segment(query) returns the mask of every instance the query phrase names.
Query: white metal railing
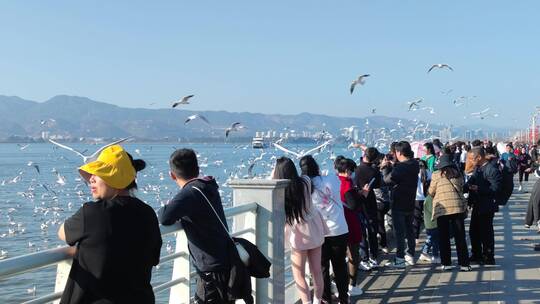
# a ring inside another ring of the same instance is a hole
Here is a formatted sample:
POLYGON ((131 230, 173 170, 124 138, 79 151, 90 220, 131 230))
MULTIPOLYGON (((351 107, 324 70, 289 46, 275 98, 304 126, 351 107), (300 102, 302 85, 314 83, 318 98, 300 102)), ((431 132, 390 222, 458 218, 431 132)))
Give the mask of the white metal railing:
MULTIPOLYGON (((284 203, 284 191, 289 181, 283 180, 246 180, 240 179, 231 181, 229 185, 233 190, 233 207, 224 210, 227 218, 233 217, 232 227, 233 235, 240 235, 256 244, 259 249, 271 262, 270 275, 269 279, 252 279, 253 294, 257 303, 294 303, 299 298, 295 295, 285 298, 284 231, 285 220, 284 203)), ((61 296, 68 277, 72 259, 69 253, 70 248, 66 246, 12 258, 0 261, 0 280, 4 280, 17 275, 57 264, 55 288, 53 293, 30 300, 25 303, 45 303, 58 300, 61 296)), ((176 233, 176 247, 173 253, 161 257, 160 264, 173 260, 173 265, 171 279, 154 287, 154 292, 159 293, 169 289, 169 304, 190 303, 191 295, 190 281, 194 274, 191 269, 186 236, 180 225, 160 226, 162 236, 176 233)))
MULTIPOLYGON (((60 299, 71 267, 71 262, 70 247, 65 246, 7 259, 0 262, 0 280, 4 280, 11 277, 54 265, 58 265, 54 292, 25 302, 27 304, 47 303, 60 299)), ((191 269, 186 235, 179 224, 175 224, 170 226, 160 226, 161 234, 163 236, 176 233, 176 248, 174 252, 160 258, 160 264, 173 260, 173 267, 171 280, 158 285, 153 288, 156 294, 164 291, 170 289, 169 303, 189 303, 191 298, 191 292, 190 287, 191 279, 196 274, 191 269)), ((241 215, 245 216, 251 213, 256 220, 258 207, 258 203, 248 203, 224 209, 226 218, 235 217, 241 215)), ((256 227, 253 225, 247 228, 244 224, 244 229, 233 229, 233 236, 245 235, 250 233, 254 234, 256 227)), ((257 220, 249 222, 255 224, 257 220)))

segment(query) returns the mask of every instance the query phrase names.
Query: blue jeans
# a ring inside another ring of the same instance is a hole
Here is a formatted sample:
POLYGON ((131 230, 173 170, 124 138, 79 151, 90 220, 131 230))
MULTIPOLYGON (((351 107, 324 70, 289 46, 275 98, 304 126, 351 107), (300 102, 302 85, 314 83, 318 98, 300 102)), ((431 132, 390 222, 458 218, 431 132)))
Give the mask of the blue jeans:
POLYGON ((414 211, 407 212, 392 210, 392 214, 393 228, 395 236, 396 242, 396 257, 400 258, 404 258, 405 254, 405 239, 407 239, 407 254, 408 254, 414 257, 415 253, 415 240, 413 228, 414 211))
POLYGON ((427 238, 425 243, 422 248, 422 253, 427 254, 431 253, 435 258, 439 258, 440 257, 439 244, 439 233, 437 228, 433 228, 435 229, 426 229, 427 238))

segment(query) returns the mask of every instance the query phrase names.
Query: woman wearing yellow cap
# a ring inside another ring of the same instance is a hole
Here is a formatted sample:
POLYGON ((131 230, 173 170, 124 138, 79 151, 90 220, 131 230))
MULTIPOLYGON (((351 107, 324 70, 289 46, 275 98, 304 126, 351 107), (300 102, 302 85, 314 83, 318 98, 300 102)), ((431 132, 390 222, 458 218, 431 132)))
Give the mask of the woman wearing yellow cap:
POLYGON ((60 239, 77 248, 67 283, 60 303, 154 303, 155 299, 150 281, 152 267, 158 264, 162 242, 159 226, 155 212, 151 207, 132 195, 132 191, 138 187, 135 181, 137 171, 144 169, 146 164, 143 160, 134 160, 120 145, 114 145, 103 150, 97 160, 86 164, 79 168, 80 174, 89 184, 94 201, 85 203, 77 212, 63 223, 58 232, 60 239))

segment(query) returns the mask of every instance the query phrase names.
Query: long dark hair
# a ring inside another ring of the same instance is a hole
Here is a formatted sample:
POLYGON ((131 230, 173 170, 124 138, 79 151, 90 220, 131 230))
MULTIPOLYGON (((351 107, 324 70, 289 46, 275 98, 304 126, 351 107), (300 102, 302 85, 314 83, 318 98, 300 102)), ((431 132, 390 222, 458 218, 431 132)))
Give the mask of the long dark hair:
POLYGON ((320 170, 318 165, 314 158, 310 155, 305 155, 307 156, 303 156, 300 160, 300 166, 302 174, 307 176, 311 178, 318 176, 320 176, 320 170))
POLYGON ((435 151, 433 143, 429 142, 425 142, 427 143, 423 143, 425 144, 423 145, 425 149, 426 149, 429 154, 430 155, 434 155, 435 157, 435 151))
POLYGON ((460 171, 454 166, 447 166, 440 169, 441 173, 441 175, 449 179, 457 178, 461 178, 462 177, 460 171))
POLYGON ((273 179, 288 179, 290 182, 285 190, 285 206, 286 224, 293 225, 295 221, 297 222, 303 222, 306 209, 305 194, 306 184, 303 178, 298 175, 297 170, 292 160, 286 157, 281 157, 276 160, 273 179))

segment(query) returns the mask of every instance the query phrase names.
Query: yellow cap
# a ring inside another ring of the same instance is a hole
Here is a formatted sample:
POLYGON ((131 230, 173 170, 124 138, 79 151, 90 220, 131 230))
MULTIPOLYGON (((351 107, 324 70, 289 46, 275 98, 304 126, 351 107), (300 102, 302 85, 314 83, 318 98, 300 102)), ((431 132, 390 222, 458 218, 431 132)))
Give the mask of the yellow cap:
POLYGON ((79 171, 82 177, 88 182, 92 175, 98 176, 103 179, 108 186, 117 189, 124 189, 134 181, 136 176, 136 172, 126 151, 119 145, 114 145, 104 149, 100 154, 97 160, 86 164, 80 167, 79 171))

